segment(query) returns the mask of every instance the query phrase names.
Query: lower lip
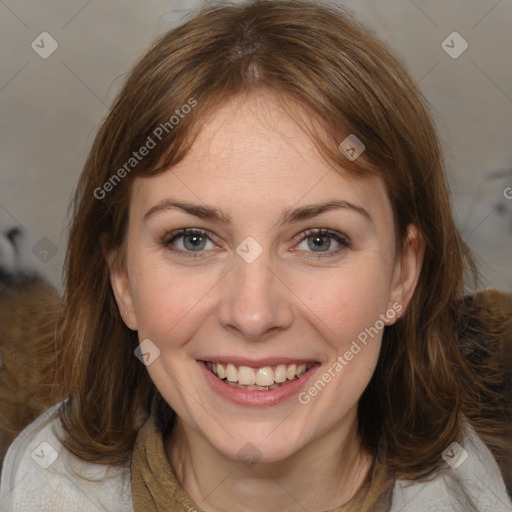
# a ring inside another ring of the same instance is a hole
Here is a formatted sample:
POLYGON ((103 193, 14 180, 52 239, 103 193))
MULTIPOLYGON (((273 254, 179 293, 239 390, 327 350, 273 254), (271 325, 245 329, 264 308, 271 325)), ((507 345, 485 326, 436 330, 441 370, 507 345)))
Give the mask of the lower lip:
POLYGON ((212 373, 206 366, 205 361, 197 361, 203 372, 207 381, 213 389, 220 395, 238 405, 262 407, 276 405, 281 403, 298 393, 307 383, 320 365, 317 364, 313 366, 300 378, 286 383, 279 387, 269 391, 248 390, 238 389, 227 384, 212 373))

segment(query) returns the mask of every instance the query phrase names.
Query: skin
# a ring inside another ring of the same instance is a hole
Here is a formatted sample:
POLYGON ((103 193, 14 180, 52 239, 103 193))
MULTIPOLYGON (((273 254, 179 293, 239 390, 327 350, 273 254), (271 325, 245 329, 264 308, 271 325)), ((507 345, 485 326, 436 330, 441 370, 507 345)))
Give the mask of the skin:
POLYGON ((167 456, 183 487, 200 508, 210 511, 256 510, 263 511, 325 511, 348 502, 363 482, 372 464, 372 456, 361 448, 357 435, 357 404, 375 369, 381 344, 382 330, 305 406, 294 397, 280 404, 261 408, 236 405, 213 392, 195 361, 208 355, 225 354, 254 358, 294 356, 322 363, 316 373, 320 378, 366 327, 374 326, 380 315, 400 303, 404 313, 418 280, 425 245, 414 226, 409 226, 409 242, 401 259, 395 254, 392 209, 381 178, 350 179, 344 171, 338 172, 324 160, 298 122, 287 116, 272 93, 260 93, 230 100, 209 117, 186 158, 171 169, 151 178, 136 178, 132 189, 124 266, 111 269, 112 288, 127 327, 138 331, 140 341, 148 338, 160 349, 160 355, 146 368, 157 388, 178 415, 176 427, 164 443, 167 456), (285 209, 328 201, 342 199, 368 211, 371 220, 352 208, 332 209, 309 219, 278 226, 277 220, 285 209), (200 218, 176 209, 164 209, 143 218, 147 211, 167 198, 212 206, 230 215, 232 224, 200 218), (180 237, 166 247, 169 233, 182 228, 201 228, 215 235, 213 239, 199 239, 199 258, 180 257, 176 251, 195 255, 192 237, 180 237), (264 250, 250 265, 236 253, 237 246, 250 235, 264 250), (248 468, 238 459, 237 452, 250 441, 262 455, 258 463, 248 468), (326 228, 350 239, 350 248, 325 235, 315 242, 315 234, 305 237, 304 230, 326 228))

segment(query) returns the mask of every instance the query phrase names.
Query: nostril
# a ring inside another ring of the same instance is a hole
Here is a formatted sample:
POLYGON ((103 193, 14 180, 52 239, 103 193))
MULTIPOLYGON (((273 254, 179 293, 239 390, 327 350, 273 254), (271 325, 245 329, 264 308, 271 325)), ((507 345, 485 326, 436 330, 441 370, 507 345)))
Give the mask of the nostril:
POLYGON ((6 234, 6 236, 13 245, 16 245, 16 239, 22 234, 21 230, 17 227, 14 227, 9 230, 6 234))

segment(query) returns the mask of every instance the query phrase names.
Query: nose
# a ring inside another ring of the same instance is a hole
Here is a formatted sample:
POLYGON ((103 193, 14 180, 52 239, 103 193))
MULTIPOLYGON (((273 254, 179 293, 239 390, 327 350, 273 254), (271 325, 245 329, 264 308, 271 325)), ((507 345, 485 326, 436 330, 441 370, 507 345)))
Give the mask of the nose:
POLYGON ((234 268, 226 277, 221 294, 221 301, 218 311, 218 317, 221 324, 224 328, 233 331, 239 336, 251 341, 265 340, 273 333, 289 328, 293 321, 294 312, 292 299, 294 295, 277 271, 270 268, 268 257, 264 251, 253 263, 248 263, 235 253, 234 268))

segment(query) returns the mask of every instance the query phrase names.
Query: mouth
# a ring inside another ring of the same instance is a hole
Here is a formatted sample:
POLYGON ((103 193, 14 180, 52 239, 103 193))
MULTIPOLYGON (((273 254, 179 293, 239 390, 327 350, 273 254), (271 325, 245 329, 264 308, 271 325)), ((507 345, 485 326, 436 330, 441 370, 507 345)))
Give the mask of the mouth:
POLYGON ((254 367, 240 365, 236 365, 232 363, 213 361, 202 361, 208 370, 220 380, 231 387, 248 391, 270 391, 286 385, 293 381, 300 379, 314 367, 320 364, 316 362, 311 362, 307 363, 301 362, 289 364, 279 364, 270 366, 254 367))

